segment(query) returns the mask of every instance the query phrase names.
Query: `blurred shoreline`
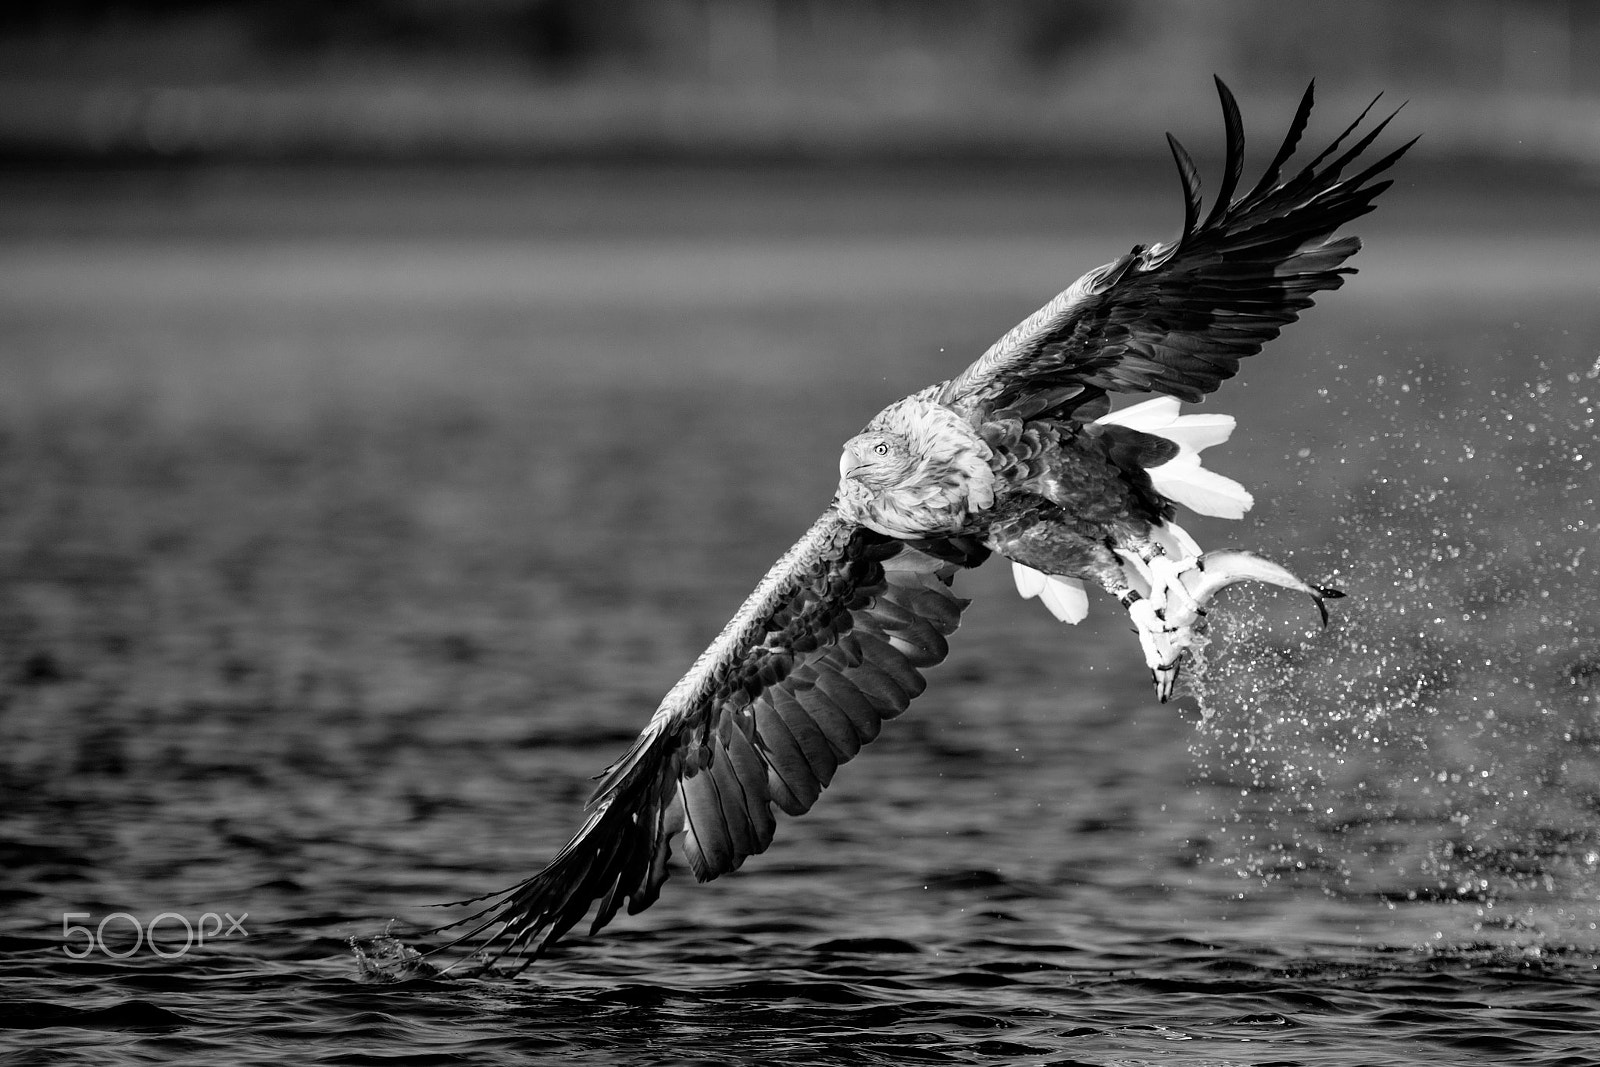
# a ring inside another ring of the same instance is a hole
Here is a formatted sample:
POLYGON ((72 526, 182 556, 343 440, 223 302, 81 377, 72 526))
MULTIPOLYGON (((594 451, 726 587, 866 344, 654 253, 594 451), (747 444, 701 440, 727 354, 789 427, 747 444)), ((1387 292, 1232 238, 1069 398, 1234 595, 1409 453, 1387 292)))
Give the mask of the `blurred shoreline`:
MULTIPOLYGON (((0 166, 0 238, 13 242, 172 238, 207 243, 239 240, 397 238, 560 241, 779 239, 795 242, 913 234, 930 239, 1041 239, 1080 237, 1103 241, 1107 256, 1126 241, 1165 240, 1181 223, 1180 183, 1163 144, 1154 138, 1142 153, 1124 160, 1088 159, 984 165, 972 162, 838 161, 583 160, 524 162, 147 159, 0 166)), ((1600 232, 1600 197, 1594 196, 1596 172, 1569 164, 1448 160, 1408 158, 1384 209, 1363 222, 1362 233, 1376 240, 1386 233, 1453 233, 1460 237, 1589 237, 1600 232)), ((1203 193, 1210 197, 1220 177, 1216 160, 1200 159, 1203 193)), ((1249 175, 1264 164, 1259 147, 1245 166, 1249 175)), ((1415 131, 1405 126, 1384 141, 1392 145, 1415 131)))
MULTIPOLYGON (((1170 131, 1201 161, 1220 158, 1221 118, 1208 74, 1170 95, 1097 84, 1046 97, 980 91, 964 98, 852 99, 742 87, 734 94, 717 85, 667 87, 583 82, 561 86, 435 84, 401 78, 357 84, 159 86, 67 84, 0 78, 0 170, 154 167, 206 164, 562 166, 599 164, 919 167, 1047 169, 1069 163, 1122 171, 1165 151, 1161 136, 1170 131)), ((1516 93, 1390 93, 1376 107, 1402 105, 1400 129, 1423 132, 1413 164, 1570 171, 1600 182, 1600 99, 1516 93)), ((1386 86, 1367 79, 1322 83, 1310 135, 1329 138, 1386 86)), ((1275 145, 1293 112, 1299 91, 1239 92, 1249 141, 1258 152, 1275 145)))
POLYGON ((1211 76, 1220 75, 1236 92, 1257 151, 1277 142, 1306 83, 1317 78, 1319 106, 1308 136, 1325 141, 1382 91, 1378 112, 1406 103, 1399 129, 1425 134, 1412 162, 1574 168, 1600 176, 1600 7, 1563 0, 1358 0, 1285 6, 1272 0, 918 0, 451 0, 359 0, 337 5, 251 5, 205 0, 17 0, 0 18, 0 167, 24 169, 209 163, 668 164, 1057 166, 1063 163, 1144 164, 1170 130, 1202 161, 1220 153, 1220 119, 1211 76))

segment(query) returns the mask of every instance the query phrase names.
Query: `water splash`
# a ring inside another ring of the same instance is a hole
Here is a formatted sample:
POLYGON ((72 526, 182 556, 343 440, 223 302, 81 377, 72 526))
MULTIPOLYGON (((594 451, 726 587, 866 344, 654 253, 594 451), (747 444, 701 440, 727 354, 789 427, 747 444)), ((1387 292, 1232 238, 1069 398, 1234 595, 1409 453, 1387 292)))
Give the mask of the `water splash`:
POLYGON ((1200 773, 1238 799, 1219 814, 1222 861, 1259 880, 1312 881, 1330 894, 1473 904, 1483 927, 1595 941, 1600 881, 1600 624, 1592 599, 1600 584, 1596 458, 1597 366, 1486 389, 1488 402, 1470 411, 1443 405, 1419 412, 1416 400, 1436 384, 1425 370, 1376 377, 1354 387, 1380 419, 1373 433, 1298 454, 1305 485, 1345 480, 1348 492, 1314 522, 1329 532, 1325 550, 1339 563, 1331 579, 1349 593, 1327 634, 1308 630, 1267 593, 1238 592, 1214 612, 1208 670, 1196 680, 1204 718, 1192 745, 1200 773), (1351 484, 1348 471, 1370 472, 1351 484))
POLYGON ((363 981, 377 983, 396 983, 421 978, 438 977, 441 972, 426 961, 424 955, 386 932, 369 937, 353 936, 348 941, 356 962, 358 975, 363 981))

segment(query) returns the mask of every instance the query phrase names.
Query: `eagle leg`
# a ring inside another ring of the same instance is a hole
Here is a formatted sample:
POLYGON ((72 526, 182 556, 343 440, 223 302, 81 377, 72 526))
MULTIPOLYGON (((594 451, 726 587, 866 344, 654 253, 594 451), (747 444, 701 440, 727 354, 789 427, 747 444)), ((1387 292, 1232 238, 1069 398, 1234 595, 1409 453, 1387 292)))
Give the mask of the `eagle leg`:
POLYGON ((1102 585, 1124 603, 1137 629, 1159 700, 1165 704, 1173 694, 1184 654, 1192 648, 1196 627, 1203 628, 1207 605, 1220 590, 1241 581, 1252 580, 1305 593, 1313 599, 1324 627, 1329 622, 1325 601, 1344 596, 1339 590, 1309 584, 1279 565, 1245 552, 1226 550, 1203 553, 1186 551, 1175 560, 1161 544, 1133 542, 1130 548, 1116 548, 1124 563, 1121 576, 1102 575, 1102 585), (1149 596, 1142 595, 1140 585, 1148 586, 1149 596), (1155 551, 1147 556, 1145 550, 1153 545, 1155 551))
POLYGON ((1141 586, 1145 583, 1143 569, 1126 565, 1112 570, 1103 570, 1095 576, 1104 589, 1122 603, 1134 625, 1159 700, 1165 704, 1172 696, 1180 673, 1182 656, 1192 640, 1192 628, 1171 626, 1163 616, 1163 610, 1152 597, 1148 597, 1136 587, 1135 578, 1141 586))
POLYGON ((1199 549, 1179 528, 1172 526, 1182 537, 1167 536, 1177 551, 1175 556, 1163 542, 1148 536, 1129 538, 1116 548, 1118 553, 1150 587, 1149 599, 1153 602, 1157 616, 1164 619, 1172 608, 1182 615, 1204 616, 1203 607, 1191 594, 1181 576, 1197 567, 1200 557, 1199 549))
POLYGON ((1126 607, 1135 625, 1159 702, 1166 703, 1172 696, 1180 673, 1183 653, 1189 648, 1193 631, 1188 627, 1175 628, 1167 625, 1150 599, 1141 597, 1135 592, 1126 607))

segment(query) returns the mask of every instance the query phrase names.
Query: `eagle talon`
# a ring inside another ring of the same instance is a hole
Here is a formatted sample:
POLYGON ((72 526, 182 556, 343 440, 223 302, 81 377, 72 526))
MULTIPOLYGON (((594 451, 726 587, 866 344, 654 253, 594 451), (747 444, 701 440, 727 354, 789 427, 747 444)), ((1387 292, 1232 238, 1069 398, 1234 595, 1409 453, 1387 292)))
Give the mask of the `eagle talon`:
POLYGON ((1129 614, 1135 624, 1148 669, 1159 701, 1165 703, 1171 698, 1176 685, 1183 653, 1189 646, 1192 635, 1189 629, 1170 625, 1149 599, 1140 597, 1128 605, 1129 614))
POLYGON ((1151 584, 1151 599, 1157 602, 1163 616, 1167 607, 1176 605, 1180 610, 1197 611, 1200 605, 1181 580, 1181 576, 1197 569, 1197 557, 1175 559, 1162 553, 1145 562, 1146 573, 1151 584))
POLYGON ((1164 664, 1152 671, 1152 679, 1159 702, 1163 704, 1167 703, 1173 696, 1180 673, 1180 660, 1175 659, 1168 664, 1164 664))

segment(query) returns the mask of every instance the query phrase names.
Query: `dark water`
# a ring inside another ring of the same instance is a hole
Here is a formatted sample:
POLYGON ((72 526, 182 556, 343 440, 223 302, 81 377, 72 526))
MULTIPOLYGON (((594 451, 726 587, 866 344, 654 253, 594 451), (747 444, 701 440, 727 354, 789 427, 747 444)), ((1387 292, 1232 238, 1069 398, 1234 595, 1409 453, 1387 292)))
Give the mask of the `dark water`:
POLYGON ((1600 319, 1595 231, 1523 233, 1511 219, 1477 232, 1425 190, 1409 192, 1425 224, 1372 228, 1364 273, 1272 348, 1213 406, 1240 416, 1241 433, 1215 464, 1258 490, 1250 521, 1189 523, 1204 545, 1253 547, 1350 592, 1324 634, 1303 602, 1249 589, 1226 593, 1194 699, 1154 705, 1127 624, 1103 601, 1073 630, 1017 599, 1001 566, 964 576, 974 605, 928 693, 741 873, 701 887, 679 871, 656 906, 593 940, 573 938, 516 981, 366 978, 347 940, 388 930, 405 944, 443 916, 422 906, 509 885, 561 845, 591 784, 764 570, 828 499, 838 444, 886 401, 953 370, 1043 297, 1165 215, 1103 195, 1062 241, 1027 224, 1055 202, 1029 183, 997 190, 901 179, 896 211, 871 234, 831 213, 852 187, 802 195, 777 183, 678 191, 694 232, 655 219, 540 229, 512 206, 640 202, 618 187, 532 186, 491 206, 517 222, 496 236, 459 223, 318 236, 339 190, 318 192, 316 226, 280 226, 303 189, 269 196, 263 224, 238 188, 196 189, 74 230, 58 218, 0 251, 0 502, 0 1045, 14 1062, 383 1062, 1319 1064, 1600 1064, 1600 627, 1595 614, 1600 319))

